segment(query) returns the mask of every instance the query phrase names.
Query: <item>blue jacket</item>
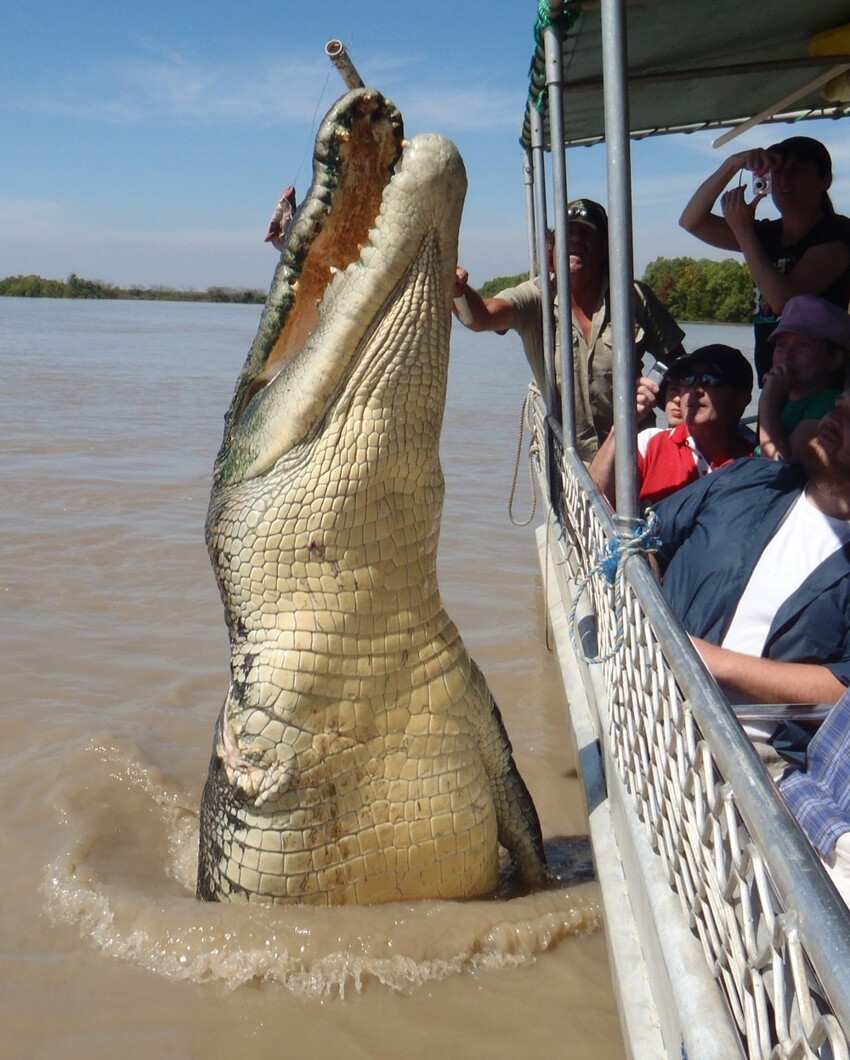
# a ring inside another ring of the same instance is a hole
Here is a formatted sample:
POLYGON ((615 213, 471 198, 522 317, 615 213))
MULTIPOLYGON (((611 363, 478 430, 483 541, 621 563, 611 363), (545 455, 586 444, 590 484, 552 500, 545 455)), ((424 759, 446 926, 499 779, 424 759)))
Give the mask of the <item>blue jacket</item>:
MULTIPOLYGON (((689 633, 720 645, 748 581, 763 550, 805 486, 806 477, 801 466, 757 457, 737 460, 659 502, 655 509, 659 518, 662 544, 658 557, 663 575, 663 593, 689 633)), ((780 607, 770 628, 762 656, 777 660, 825 664, 844 685, 850 685, 850 546, 846 546, 821 564, 780 607)))

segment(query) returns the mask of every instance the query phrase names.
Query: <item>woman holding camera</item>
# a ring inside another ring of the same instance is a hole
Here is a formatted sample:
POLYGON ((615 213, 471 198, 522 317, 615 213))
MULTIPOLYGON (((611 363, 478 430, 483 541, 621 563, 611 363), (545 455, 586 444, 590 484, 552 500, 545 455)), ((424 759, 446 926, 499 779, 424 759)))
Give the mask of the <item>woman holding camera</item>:
POLYGON ((832 162, 828 151, 818 140, 796 135, 765 149, 759 148, 731 155, 698 189, 681 215, 680 225, 706 243, 724 249, 742 252, 755 286, 754 325, 756 375, 760 386, 772 363, 772 350, 768 340, 788 299, 800 293, 812 293, 846 309, 850 300, 850 218, 836 214, 828 193, 832 180, 832 162), (776 220, 756 220, 756 207, 769 193, 781 217, 776 220), (753 173, 753 198, 747 203, 742 179, 744 171, 753 173), (740 174, 738 186, 723 191, 736 174, 740 174), (722 215, 711 212, 719 196, 722 215))

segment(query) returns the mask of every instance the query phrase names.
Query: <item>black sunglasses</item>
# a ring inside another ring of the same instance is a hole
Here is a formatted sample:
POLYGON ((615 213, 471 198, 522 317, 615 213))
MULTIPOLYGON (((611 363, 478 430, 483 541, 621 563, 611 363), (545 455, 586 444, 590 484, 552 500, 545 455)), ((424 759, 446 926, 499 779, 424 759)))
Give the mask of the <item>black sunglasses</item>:
POLYGON ((679 376, 670 380, 671 382, 687 388, 695 386, 709 387, 715 387, 729 385, 726 378, 711 370, 693 372, 679 376))
POLYGON ((595 228, 601 229, 604 220, 598 215, 598 212, 581 201, 577 201, 569 205, 567 209, 567 217, 568 221, 582 221, 595 228))

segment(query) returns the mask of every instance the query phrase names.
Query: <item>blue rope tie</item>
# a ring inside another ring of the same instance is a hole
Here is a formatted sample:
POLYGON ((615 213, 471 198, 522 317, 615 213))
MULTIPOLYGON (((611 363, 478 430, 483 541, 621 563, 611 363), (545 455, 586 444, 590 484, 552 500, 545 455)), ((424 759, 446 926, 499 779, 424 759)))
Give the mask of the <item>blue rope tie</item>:
POLYGON ((579 582, 576 595, 572 603, 569 619, 569 629, 573 649, 581 660, 588 663, 600 663, 613 658, 620 650, 624 642, 622 577, 618 577, 628 556, 639 554, 647 554, 658 550, 661 543, 657 533, 658 521, 656 513, 651 509, 647 512, 645 520, 632 531, 625 532, 611 539, 605 549, 596 551, 596 563, 579 582), (616 636, 614 646, 605 655, 589 656, 584 653, 579 643, 577 633, 577 612, 580 599, 593 578, 600 574, 609 585, 614 586, 614 604, 616 636))

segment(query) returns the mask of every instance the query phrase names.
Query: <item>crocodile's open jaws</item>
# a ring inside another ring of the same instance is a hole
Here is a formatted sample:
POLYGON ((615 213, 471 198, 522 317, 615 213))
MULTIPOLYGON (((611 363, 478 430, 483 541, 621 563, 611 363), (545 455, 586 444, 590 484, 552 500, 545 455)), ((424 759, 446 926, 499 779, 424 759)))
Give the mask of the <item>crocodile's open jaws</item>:
POLYGON ((218 721, 201 811, 198 896, 210 900, 337 904, 484 894, 498 883, 498 842, 509 850, 521 879, 534 884, 546 875, 539 825, 491 694, 440 602, 435 565, 444 486, 437 452, 444 405, 457 237, 467 179, 455 146, 436 134, 417 137, 403 147, 401 117, 393 105, 373 89, 357 89, 332 107, 317 136, 313 186, 291 223, 257 334, 226 418, 207 521, 207 541, 225 607, 232 652, 230 688, 218 721))

